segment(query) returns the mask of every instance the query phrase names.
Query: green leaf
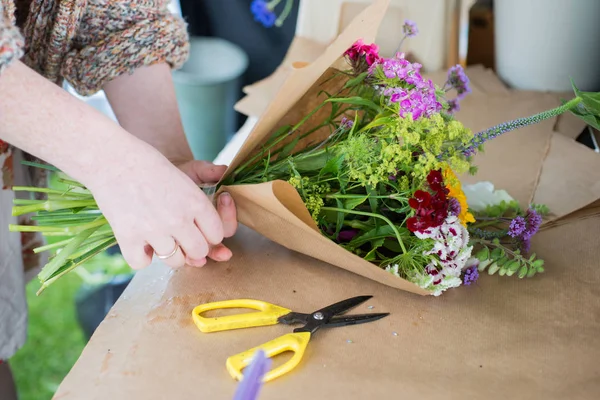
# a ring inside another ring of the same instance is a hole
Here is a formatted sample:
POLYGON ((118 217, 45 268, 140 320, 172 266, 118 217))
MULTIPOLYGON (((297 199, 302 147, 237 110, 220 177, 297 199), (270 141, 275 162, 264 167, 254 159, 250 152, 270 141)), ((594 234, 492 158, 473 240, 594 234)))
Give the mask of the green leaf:
POLYGON ((363 203, 367 200, 368 196, 363 196, 365 197, 347 199, 345 200, 343 208, 346 209, 351 210, 355 208, 359 205, 363 203))
POLYGON ((396 253, 400 254, 402 251, 401 247, 397 241, 398 240, 386 238, 384 242, 383 247, 396 253))
POLYGON ((369 108, 378 113, 381 113, 381 108, 376 104, 372 101, 358 96, 346 98, 331 98, 326 100, 325 102, 334 102, 347 104, 355 106, 365 107, 369 108))
POLYGON ((294 165, 298 172, 303 172, 318 171, 324 168, 324 167, 332 156, 331 153, 323 151, 306 156, 302 157, 294 157, 294 165))
POLYGON ((372 214, 373 213, 378 213, 378 205, 379 201, 378 200, 375 196, 377 196, 377 191, 373 188, 370 187, 366 189, 369 196, 368 198, 372 214))
POLYGON ((491 253, 491 257, 489 257, 493 260, 498 260, 502 257, 504 256, 504 250, 500 248, 495 248, 491 253))
POLYGON ((278 159, 282 159, 286 157, 291 154, 291 153, 298 143, 300 139, 300 136, 297 136, 296 138, 289 143, 284 146, 278 156, 278 159))
MULTIPOLYGON (((355 247, 358 247, 364 244, 373 240, 381 239, 390 238, 394 240, 395 235, 391 226, 389 225, 385 225, 383 226, 377 227, 353 238, 349 244, 355 247)), ((402 234, 407 229, 397 226, 398 231, 402 234)))
POLYGON ((344 154, 342 154, 331 158, 326 162, 325 166, 321 169, 320 173, 321 177, 323 175, 330 174, 337 175, 341 169, 343 162, 344 158, 344 154))
POLYGON ((518 273, 518 277, 522 279, 523 278, 526 276, 527 272, 527 266, 525 265, 523 265, 520 269, 518 273))
MULTIPOLYGON (((342 227, 343 227, 345 214, 341 212, 337 212, 336 223, 336 238, 339 233, 340 232, 342 227)), ((336 199, 337 207, 340 208, 344 208, 341 199, 336 199)))
POLYGON ((496 262, 493 262, 488 269, 488 274, 491 275, 495 274, 499 269, 500 268, 496 262))
POLYGON ((476 255, 476 257, 480 262, 488 260, 490 257, 490 251, 488 247, 483 247, 476 255))
POLYGON ((344 89, 347 89, 356 86, 364 81, 368 74, 368 72, 363 72, 365 73, 362 73, 356 77, 348 80, 344 86, 344 89))
POLYGON ((578 89, 574 82, 572 78, 571 81, 575 94, 582 99, 587 108, 595 113, 600 113, 600 93, 596 92, 583 92, 578 89))
POLYGON ((368 261, 373 261, 376 259, 376 255, 377 249, 381 247, 383 244, 385 239, 381 238, 376 240, 371 241, 372 249, 362 258, 368 261))

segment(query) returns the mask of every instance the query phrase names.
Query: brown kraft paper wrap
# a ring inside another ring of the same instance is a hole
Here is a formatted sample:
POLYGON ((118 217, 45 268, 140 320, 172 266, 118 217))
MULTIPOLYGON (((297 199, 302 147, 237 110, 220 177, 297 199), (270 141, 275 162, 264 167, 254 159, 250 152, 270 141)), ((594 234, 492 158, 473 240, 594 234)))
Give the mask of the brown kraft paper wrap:
MULTIPOLYGON (((534 201, 547 204, 553 214, 548 221, 560 219, 600 198, 600 185, 591 183, 600 178, 600 158, 583 146, 552 131, 557 119, 551 119, 537 125, 506 134, 488 143, 485 153, 475 159, 481 171, 475 176, 464 176, 464 183, 472 183, 482 180, 492 181, 497 189, 505 189, 524 206, 534 201), (579 159, 580 154, 584 154, 585 162, 568 162, 569 157, 579 159), (557 161, 563 163, 560 175, 555 175, 557 161), (580 175, 591 165, 597 165, 587 176, 580 175)), ((354 20, 345 31, 314 60, 296 69, 292 60, 292 51, 309 54, 308 59, 314 57, 315 52, 309 53, 310 43, 296 42, 296 50, 292 49, 277 74, 278 78, 271 77, 279 88, 229 167, 226 176, 262 150, 261 146, 280 127, 298 123, 326 98, 318 92, 336 93, 343 88, 344 80, 333 76, 344 65, 343 54, 358 38, 370 43, 374 38, 389 1, 383 0, 375 2, 354 20)), ((279 181, 253 185, 236 185, 221 188, 231 193, 238 207, 239 221, 272 240, 290 249, 329 263, 389 286, 422 295, 429 293, 412 283, 397 277, 345 250, 319 233, 300 197, 288 182, 279 181)), ((505 121, 533 114, 555 107, 558 103, 556 96, 531 93, 522 93, 516 98, 496 80, 488 79, 490 72, 475 68, 475 76, 481 85, 474 84, 474 94, 463 101, 458 119, 475 132, 505 121), (497 92, 497 96, 485 96, 486 91, 497 92)), ((326 105, 279 145, 283 146, 307 130, 318 125, 329 112, 326 105)), ((248 97, 256 99, 257 104, 263 103, 273 89, 268 83, 247 89, 248 97)), ((322 141, 330 132, 325 128, 298 143, 294 149, 301 149, 313 141, 322 141)))

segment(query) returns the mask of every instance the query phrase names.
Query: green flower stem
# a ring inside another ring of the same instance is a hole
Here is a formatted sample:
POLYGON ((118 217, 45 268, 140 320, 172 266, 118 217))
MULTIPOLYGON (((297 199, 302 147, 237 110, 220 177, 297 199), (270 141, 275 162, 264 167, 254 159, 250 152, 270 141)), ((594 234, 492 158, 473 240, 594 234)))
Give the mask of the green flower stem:
POLYGON ((391 227, 402 249, 403 253, 408 253, 403 242, 400 234, 396 227, 387 217, 380 215, 372 213, 353 210, 348 210, 340 208, 332 207, 322 207, 321 210, 326 211, 333 211, 351 214, 371 217, 383 220, 385 222, 391 227))
POLYGON ((89 199, 90 195, 85 193, 80 193, 69 191, 64 191, 46 188, 34 187, 15 186, 11 188, 15 192, 27 191, 28 192, 36 192, 40 193, 55 194, 61 196, 84 197, 89 199))
POLYGON ((335 194, 329 194, 325 196, 326 198, 343 199, 354 199, 366 197, 370 198, 383 199, 406 200, 409 198, 399 196, 399 194, 383 195, 377 195, 355 194, 357 195, 351 194, 339 194, 333 193, 335 194))
POLYGON ((69 244, 64 247, 39 273, 39 279, 43 282, 47 280, 68 260, 69 256, 79 248, 83 242, 87 240, 99 227, 92 227, 82 231, 70 240, 69 244))
POLYGON ((97 228, 103 225, 107 224, 107 220, 103 217, 101 217, 92 222, 78 225, 65 227, 61 227, 26 225, 16 225, 10 224, 8 229, 12 232, 38 232, 47 233, 70 234, 78 234, 82 232, 91 228, 97 228))
POLYGON ((499 248, 502 248, 505 252, 509 254, 516 259, 517 259, 524 262, 528 262, 528 260, 519 254, 517 254, 511 250, 507 247, 501 244, 497 244, 485 239, 481 239, 479 238, 477 239, 471 239, 471 242, 481 244, 487 246, 491 246, 499 248))
POLYGON ((43 203, 21 206, 17 206, 13 207, 12 211, 12 215, 15 216, 42 211, 56 211, 66 209, 85 207, 97 207, 95 200, 50 200, 43 203))
POLYGON ((276 21, 275 24, 277 27, 281 27, 286 18, 288 17, 292 9, 293 5, 293 0, 286 0, 286 3, 284 9, 276 21))
POLYGON ((58 279, 64 275, 97 255, 116 244, 116 239, 111 239, 99 245, 95 248, 87 253, 76 259, 68 261, 63 265, 54 271, 54 275, 51 274, 49 278, 44 279, 40 278, 43 282, 40 288, 35 295, 40 295, 43 291, 58 279))
MULTIPOLYGON (((35 248, 33 251, 35 254, 58 248, 60 248, 68 244, 73 238, 69 238, 64 240, 53 243, 35 248)), ((98 232, 98 231, 91 235, 86 243, 90 243, 94 242, 95 243, 103 240, 114 235, 112 232, 98 232)))

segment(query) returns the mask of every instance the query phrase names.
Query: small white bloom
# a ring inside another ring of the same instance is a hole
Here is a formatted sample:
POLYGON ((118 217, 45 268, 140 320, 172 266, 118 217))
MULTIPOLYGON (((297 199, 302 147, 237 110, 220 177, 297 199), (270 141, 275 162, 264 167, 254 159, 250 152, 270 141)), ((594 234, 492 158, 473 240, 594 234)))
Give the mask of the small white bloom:
POLYGON ((510 202, 514 200, 505 190, 494 190, 494 185, 488 181, 482 181, 469 185, 463 185, 463 191, 467 199, 469 209, 476 212, 484 211, 489 206, 493 206, 499 204, 503 201, 510 202))
POLYGON ((389 265, 384 269, 388 272, 398 277, 400 277, 399 272, 399 265, 397 264, 392 264, 394 265, 389 265))

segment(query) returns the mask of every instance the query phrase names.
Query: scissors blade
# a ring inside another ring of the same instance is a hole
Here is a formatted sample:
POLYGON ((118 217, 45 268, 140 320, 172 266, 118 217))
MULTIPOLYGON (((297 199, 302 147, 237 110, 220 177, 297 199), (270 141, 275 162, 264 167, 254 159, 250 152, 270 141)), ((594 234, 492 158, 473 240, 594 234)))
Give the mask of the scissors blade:
POLYGON ((320 312, 328 316, 340 315, 352 309, 362 303, 372 298, 373 296, 368 295, 366 296, 359 296, 347 299, 326 307, 316 312, 320 312))
POLYGON ((340 317, 335 317, 325 324, 326 327, 340 327, 359 324, 376 321, 390 315, 389 313, 375 313, 371 314, 365 314, 355 315, 340 317))

